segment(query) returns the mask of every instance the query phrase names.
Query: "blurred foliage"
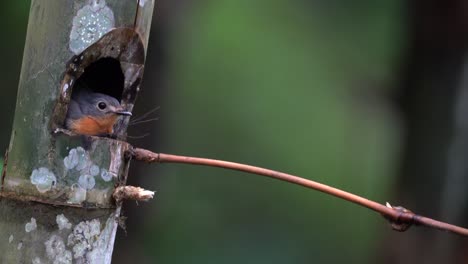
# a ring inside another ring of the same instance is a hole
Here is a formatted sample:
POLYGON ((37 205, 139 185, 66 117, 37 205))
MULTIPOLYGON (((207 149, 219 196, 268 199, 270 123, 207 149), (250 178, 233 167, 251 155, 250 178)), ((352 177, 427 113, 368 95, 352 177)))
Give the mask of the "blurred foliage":
POLYGON ((1 78, 3 82, 1 90, 2 94, 0 97, 0 112, 5 123, 0 130, 0 154, 7 148, 9 142, 14 110, 17 87, 20 73, 26 30, 30 1, 5 1, 0 4, 0 17, 5 25, 3 31, 4 37, 2 37, 3 41, 0 42, 0 55, 2 58, 2 62, 0 65, 1 78))
MULTIPOLYGON (((162 77, 166 85, 162 100, 159 125, 163 127, 158 133, 138 142, 143 147, 157 141, 163 145, 157 151, 223 159, 252 164, 292 173, 338 187, 383 202, 391 190, 395 156, 398 150, 399 129, 391 112, 380 95, 392 87, 395 66, 402 46, 402 1, 352 1, 220 0, 216 1, 190 1, 185 8, 175 9, 183 14, 163 16, 174 21, 160 21, 157 6, 154 22, 169 24, 165 50, 168 62, 162 77)), ((174 165, 144 167, 144 187, 157 190, 156 200, 139 209, 139 224, 127 227, 128 239, 135 243, 125 244, 125 237, 120 241, 127 250, 115 252, 115 263, 126 263, 126 259, 165 263, 371 263, 384 232, 392 232, 381 218, 373 212, 319 193, 281 182, 224 170, 174 165)), ((0 106, 6 118, 12 120, 13 103, 19 75, 29 1, 10 2, 2 3, 2 18, 10 24, 6 29, 9 37, 0 50, 9 63, 0 65, 5 87, 0 106)), ((153 108, 155 99, 144 95, 157 84, 151 78, 145 81, 139 104, 147 109, 153 108)), ((0 132, 4 148, 9 140, 9 125, 0 132)), ((160 57, 151 56, 151 46, 147 66, 160 57)), ((151 42, 161 41, 159 35, 152 35, 151 42)), ((148 66, 146 76, 152 76, 152 69, 148 66)))
MULTIPOLYGON (((225 1, 195 3, 170 32, 168 89, 161 113, 165 136, 161 151, 238 161, 293 173, 342 188, 382 202, 391 185, 393 158, 398 147, 398 129, 384 103, 378 100, 378 94, 391 85, 392 70, 400 47, 400 7, 398 1, 375 2, 363 1, 352 8, 340 8, 336 0, 335 5, 319 1, 225 1)), ((321 194, 279 182, 239 173, 213 169, 166 165, 159 174, 157 212, 146 217, 144 253, 163 263, 373 263, 372 258, 382 232, 388 231, 385 222, 372 212, 321 194)))

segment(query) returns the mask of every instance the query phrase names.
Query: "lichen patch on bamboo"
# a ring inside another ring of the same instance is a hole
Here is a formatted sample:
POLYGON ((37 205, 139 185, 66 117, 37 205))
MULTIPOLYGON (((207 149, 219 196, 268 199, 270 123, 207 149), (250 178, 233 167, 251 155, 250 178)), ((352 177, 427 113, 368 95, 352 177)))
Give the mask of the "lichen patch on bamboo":
POLYGON ((106 246, 105 242, 108 237, 112 233, 114 218, 110 217, 102 228, 99 219, 95 219, 88 221, 83 221, 76 225, 68 237, 67 246, 71 247, 73 252, 73 258, 79 261, 83 260, 87 263, 105 263, 105 254, 106 246))
POLYGON ((105 0, 99 0, 101 1, 94 0, 91 4, 86 5, 78 11, 76 15, 73 19, 73 25, 70 34, 69 48, 74 54, 78 54, 94 43, 113 28, 115 27, 115 23, 113 11, 107 6, 105 0))
MULTIPOLYGON (((97 182, 107 182, 111 181, 116 173, 110 173, 106 168, 101 168, 95 163, 94 163, 89 154, 85 149, 80 147, 70 149, 68 156, 64 157, 63 163, 66 170, 65 175, 70 179, 76 179, 76 181, 68 195, 69 199, 68 202, 73 203, 80 203, 91 197, 99 197, 99 195, 93 195, 96 193, 102 194, 97 186, 97 182)), ((106 188, 104 192, 108 191, 106 188)))
POLYGON ((101 169, 101 173, 100 175, 102 179, 106 182, 107 182, 111 181, 114 176, 107 170, 103 168, 101 169))
POLYGON ((45 245, 47 256, 52 263, 72 263, 72 252, 69 250, 67 250, 64 240, 59 236, 57 235, 52 235, 45 243, 45 245))
POLYGON ((41 168, 33 170, 33 171, 30 177, 31 183, 36 186, 37 190, 41 193, 44 193, 52 189, 55 185, 57 181, 57 179, 54 173, 47 168, 43 167, 41 167, 41 168))
POLYGON ((28 233, 33 231, 36 230, 37 226, 36 219, 33 217, 32 217, 30 222, 26 223, 25 226, 25 231, 28 233))
POLYGON ((84 189, 89 190, 93 189, 96 183, 94 177, 88 174, 81 174, 78 180, 78 183, 80 187, 84 189))
POLYGON ((68 219, 64 214, 58 214, 56 218, 56 222, 58 226, 59 230, 70 229, 71 229, 72 225, 68 219))
POLYGON ((73 204, 78 204, 86 200, 86 189, 82 189, 84 188, 77 186, 79 187, 76 187, 72 188, 68 196, 68 198, 69 198, 67 202, 73 204))

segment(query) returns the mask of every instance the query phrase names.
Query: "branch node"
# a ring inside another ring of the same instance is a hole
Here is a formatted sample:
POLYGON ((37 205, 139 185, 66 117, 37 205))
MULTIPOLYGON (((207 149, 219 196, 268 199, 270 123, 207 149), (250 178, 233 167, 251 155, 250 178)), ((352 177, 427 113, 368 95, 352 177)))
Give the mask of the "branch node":
POLYGON ((387 215, 383 215, 383 217, 389 221, 391 226, 393 230, 400 232, 404 232, 408 230, 415 222, 414 220, 418 216, 411 211, 401 206, 393 206, 388 202, 386 202, 386 207, 390 208, 398 212, 396 218, 391 217, 393 216, 387 215))
POLYGON ((142 161, 148 163, 160 163, 161 161, 160 157, 160 153, 155 153, 145 149, 137 148, 133 148, 132 153, 131 153, 134 159, 140 161, 142 161))

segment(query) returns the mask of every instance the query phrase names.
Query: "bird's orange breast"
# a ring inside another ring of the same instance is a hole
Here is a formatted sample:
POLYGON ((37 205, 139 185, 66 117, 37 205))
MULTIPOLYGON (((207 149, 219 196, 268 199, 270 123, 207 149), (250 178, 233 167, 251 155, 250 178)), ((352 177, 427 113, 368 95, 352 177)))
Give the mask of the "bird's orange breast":
POLYGON ((78 134, 89 135, 94 135, 113 134, 113 127, 117 119, 117 115, 109 115, 102 117, 96 117, 86 116, 76 120, 71 123, 70 130, 78 134))

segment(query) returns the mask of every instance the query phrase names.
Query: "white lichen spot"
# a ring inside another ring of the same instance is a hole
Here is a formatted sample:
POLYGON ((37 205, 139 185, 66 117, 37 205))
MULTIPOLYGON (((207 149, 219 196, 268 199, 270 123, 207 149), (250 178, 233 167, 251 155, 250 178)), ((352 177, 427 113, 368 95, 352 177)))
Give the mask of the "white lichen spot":
POLYGON ((72 225, 66 217, 62 214, 58 215, 57 214, 56 221, 59 228, 59 230, 67 229, 71 229, 72 225))
POLYGON ((93 176, 97 176, 99 174, 100 170, 98 166, 96 165, 92 165, 89 171, 90 175, 93 176))
POLYGON ((83 174, 79 176, 78 182, 79 186, 83 188, 84 189, 89 190, 93 188, 94 188, 95 184, 95 180, 93 176, 87 174, 83 174))
POLYGON ((113 28, 115 23, 113 11, 107 6, 105 0, 100 0, 86 5, 78 11, 76 16, 73 18, 72 29, 70 33, 70 38, 69 47, 72 52, 76 54, 80 53, 99 39, 113 28))
POLYGON ((35 257, 32 261, 32 264, 41 264, 42 263, 40 258, 39 257, 35 257))
POLYGON ((68 194, 68 202, 73 204, 80 203, 91 197, 88 195, 87 191, 94 189, 96 185, 96 178, 100 175, 103 180, 107 182, 117 175, 115 175, 100 167, 92 161, 89 153, 81 147, 70 149, 67 157, 65 157, 63 161, 67 176, 70 179, 76 179, 76 182, 72 186, 70 191, 68 194))
POLYGON ((81 147, 76 148, 76 149, 78 157, 78 162, 76 167, 77 168, 75 169, 80 171, 84 169, 89 166, 90 161, 88 155, 84 149, 81 147))
POLYGON ((21 250, 23 245, 23 244, 21 241, 19 244, 18 242, 17 249, 17 250, 21 250))
POLYGON ((18 179, 10 178, 12 179, 5 179, 5 182, 6 180, 8 186, 12 187, 16 187, 22 185, 23 183, 18 179))
POLYGON ((56 181, 56 177, 53 172, 49 171, 49 169, 48 169, 44 167, 37 169, 33 170, 33 171, 30 177, 31 183, 34 184, 39 192, 44 193, 50 190, 54 186, 55 186, 56 181))
POLYGON ((77 225, 76 225, 72 232, 68 237, 67 245, 73 247, 73 257, 76 259, 84 257, 86 253, 93 250, 93 248, 97 246, 97 241, 99 237, 101 230, 101 225, 99 219, 92 219, 94 220, 81 222, 77 225))
POLYGON ((15 236, 11 235, 9 236, 9 240, 8 240, 10 244, 13 240, 15 238, 13 237, 15 236))
POLYGON ((31 218, 31 222, 26 223, 25 227, 25 231, 28 233, 35 230, 37 227, 36 219, 35 218, 31 218))
POLYGON ((83 188, 78 186, 79 187, 72 188, 70 193, 69 194, 69 198, 68 202, 71 203, 80 203, 86 200, 86 189, 83 188))
POLYGON ((114 176, 105 169, 101 169, 101 177, 105 182, 109 182, 112 178, 114 176))
POLYGON ((52 263, 57 264, 71 264, 72 262, 72 254, 70 250, 67 250, 64 242, 61 237, 60 237, 56 235, 52 235, 45 243, 46 250, 47 256, 52 263))
POLYGON ((75 168, 78 163, 78 159, 77 150, 75 149, 71 149, 68 156, 64 158, 64 166, 69 170, 75 168))
POLYGON ((97 169, 92 167, 97 166, 90 160, 89 155, 82 147, 78 147, 70 150, 68 156, 64 158, 64 165, 66 169, 70 170, 75 169, 78 171, 82 171, 86 169, 90 171, 94 171, 97 169))

